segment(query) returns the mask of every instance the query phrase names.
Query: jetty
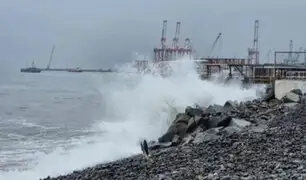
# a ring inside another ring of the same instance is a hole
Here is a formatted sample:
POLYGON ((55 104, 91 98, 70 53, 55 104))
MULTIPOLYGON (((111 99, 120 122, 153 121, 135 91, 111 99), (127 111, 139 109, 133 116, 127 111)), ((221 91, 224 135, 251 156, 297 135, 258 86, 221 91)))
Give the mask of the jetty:
MULTIPOLYGON (((285 79, 293 79, 306 80, 306 49, 300 47, 298 51, 293 51, 293 41, 289 40, 289 51, 274 51, 274 62, 263 63, 259 61, 259 20, 255 20, 254 25, 254 35, 251 48, 248 48, 247 55, 241 58, 233 57, 219 57, 217 56, 213 57, 212 54, 218 43, 220 43, 223 34, 219 32, 208 53, 209 56, 204 57, 194 58, 196 50, 192 46, 191 39, 187 37, 181 46, 179 42, 180 38, 180 30, 181 22, 177 22, 174 36, 171 44, 167 44, 167 25, 168 21, 164 20, 162 25, 160 43, 159 47, 153 48, 153 59, 151 67, 149 65, 149 61, 144 59, 136 60, 134 68, 135 67, 139 73, 151 72, 152 69, 160 69, 162 74, 168 74, 169 67, 171 69, 171 63, 174 61, 180 61, 180 59, 189 59, 197 64, 197 70, 202 79, 209 79, 216 74, 228 74, 228 80, 238 75, 246 82, 258 84, 268 84, 276 80, 285 79), (304 61, 301 63, 299 59, 301 54, 304 54, 304 61), (287 58, 283 56, 287 54, 287 58)), ((272 50, 268 52, 271 54, 272 50)))
POLYGON ((115 72, 115 70, 111 69, 94 69, 75 67, 77 68, 51 68, 51 64, 53 59, 53 55, 55 50, 55 44, 52 48, 48 63, 46 68, 39 68, 35 66, 34 62, 33 60, 32 65, 31 67, 23 68, 20 69, 21 72, 32 73, 39 73, 44 71, 55 72, 73 72, 77 73, 86 72, 97 72, 102 73, 111 72, 115 72))

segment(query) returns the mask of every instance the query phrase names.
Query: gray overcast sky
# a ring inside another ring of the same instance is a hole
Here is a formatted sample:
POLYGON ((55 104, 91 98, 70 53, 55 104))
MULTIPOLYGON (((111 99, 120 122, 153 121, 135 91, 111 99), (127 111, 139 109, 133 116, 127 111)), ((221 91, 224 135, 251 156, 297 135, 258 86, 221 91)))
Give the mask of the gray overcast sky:
POLYGON ((53 44, 56 45, 53 65, 59 67, 75 66, 105 68, 124 61, 131 61, 135 52, 147 54, 151 53, 154 46, 159 44, 161 27, 163 18, 168 20, 168 37, 171 41, 174 33, 176 20, 182 21, 181 32, 181 38, 190 37, 199 55, 206 55, 218 32, 223 32, 222 45, 215 53, 225 56, 246 56, 247 48, 252 44, 254 20, 260 19, 260 39, 261 61, 267 60, 267 52, 271 49, 288 49, 288 40, 293 39, 296 50, 301 46, 306 47, 306 10, 306 0, 169 0, 35 0, 0 0, 0 43, 1 65, 20 67, 26 66, 34 59, 39 67, 46 65, 53 44))

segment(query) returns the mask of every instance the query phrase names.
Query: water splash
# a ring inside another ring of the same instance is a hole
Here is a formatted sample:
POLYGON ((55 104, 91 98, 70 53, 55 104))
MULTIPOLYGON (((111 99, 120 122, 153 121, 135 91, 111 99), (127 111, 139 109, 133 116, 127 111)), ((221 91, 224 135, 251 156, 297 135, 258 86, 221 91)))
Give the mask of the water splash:
POLYGON ((36 165, 30 169, 19 171, 0 172, 0 179, 14 180, 25 179, 36 179, 48 176, 56 176, 99 163, 107 162, 131 155, 140 153, 139 140, 143 138, 150 139, 157 139, 168 127, 169 121, 172 120, 177 112, 183 111, 186 106, 196 103, 202 105, 208 105, 212 103, 222 104, 229 99, 238 101, 255 98, 256 96, 256 88, 252 88, 247 90, 243 89, 237 84, 232 84, 224 85, 214 82, 202 81, 196 72, 193 62, 189 60, 184 60, 170 63, 171 69, 171 76, 164 78, 151 74, 141 75, 137 74, 129 64, 120 68, 121 72, 113 74, 99 76, 93 75, 92 79, 99 89, 103 99, 103 110, 104 114, 100 121, 92 125, 92 129, 102 132, 97 135, 82 138, 74 148, 68 150, 62 149, 57 149, 48 154, 42 153, 38 153, 34 154, 36 158, 36 165))

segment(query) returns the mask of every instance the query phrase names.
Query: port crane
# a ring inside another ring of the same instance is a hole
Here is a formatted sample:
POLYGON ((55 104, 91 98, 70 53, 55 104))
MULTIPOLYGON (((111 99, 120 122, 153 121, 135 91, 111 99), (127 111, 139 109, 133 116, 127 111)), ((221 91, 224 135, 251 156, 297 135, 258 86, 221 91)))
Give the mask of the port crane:
MULTIPOLYGON (((287 59, 284 59, 284 63, 287 64, 294 64, 298 63, 300 57, 300 53, 294 53, 296 54, 293 58, 293 40, 290 40, 289 43, 289 51, 287 59)), ((303 51, 303 47, 300 47, 298 51, 299 52, 303 51)))

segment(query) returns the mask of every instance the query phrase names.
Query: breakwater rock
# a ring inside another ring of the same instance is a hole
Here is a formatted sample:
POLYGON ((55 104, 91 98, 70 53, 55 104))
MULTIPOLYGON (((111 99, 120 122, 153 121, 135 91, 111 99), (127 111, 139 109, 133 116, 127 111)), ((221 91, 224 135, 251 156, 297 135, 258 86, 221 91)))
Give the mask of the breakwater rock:
POLYGON ((251 180, 254 179, 306 179, 306 108, 304 95, 296 91, 291 91, 287 96, 279 100, 275 99, 271 96, 262 100, 256 100, 240 103, 229 101, 224 104, 224 106, 214 105, 207 107, 187 107, 184 113, 180 113, 172 123, 167 131, 155 142, 149 142, 150 156, 146 157, 142 155, 138 155, 113 162, 99 165, 92 167, 63 176, 52 178, 48 176, 45 180, 72 180, 138 179, 152 179, 161 180, 180 179, 184 180, 189 179, 195 179, 202 180, 206 179, 215 180, 220 179, 224 180, 237 179, 251 180))

